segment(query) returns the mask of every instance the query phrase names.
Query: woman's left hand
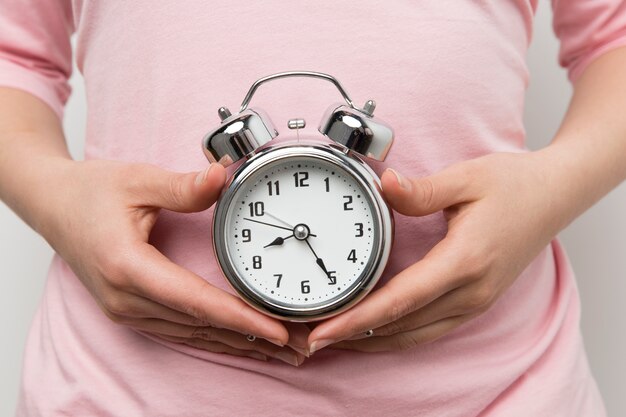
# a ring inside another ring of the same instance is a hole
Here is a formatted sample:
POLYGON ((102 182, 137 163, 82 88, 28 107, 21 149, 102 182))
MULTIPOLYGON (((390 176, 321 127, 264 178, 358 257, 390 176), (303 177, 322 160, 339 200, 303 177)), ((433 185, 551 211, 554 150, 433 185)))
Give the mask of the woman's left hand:
POLYGON ((392 208, 406 216, 425 216, 442 210, 448 224, 448 234, 424 258, 403 271, 352 309, 317 326, 308 338, 311 353, 326 346, 370 352, 408 349, 443 336, 465 322, 483 313, 493 304, 558 232, 572 219, 576 210, 567 204, 568 192, 558 171, 558 163, 549 150, 522 154, 493 154, 454 165, 430 177, 407 179, 389 169, 382 176, 383 191, 392 208), (367 330, 373 330, 372 337, 366 337, 367 330))

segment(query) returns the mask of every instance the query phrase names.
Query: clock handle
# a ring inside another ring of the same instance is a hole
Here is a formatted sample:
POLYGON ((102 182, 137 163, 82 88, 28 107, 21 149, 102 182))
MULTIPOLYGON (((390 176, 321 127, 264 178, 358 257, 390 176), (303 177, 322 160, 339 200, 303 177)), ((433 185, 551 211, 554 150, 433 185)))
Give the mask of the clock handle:
POLYGON ((393 143, 393 129, 387 124, 373 115, 377 103, 373 100, 368 100, 362 109, 355 107, 347 93, 339 81, 331 75, 312 71, 287 71, 266 76, 255 81, 241 104, 240 112, 246 111, 252 97, 261 84, 280 78, 295 77, 311 77, 329 81, 335 85, 348 105, 339 103, 329 107, 322 117, 318 130, 322 134, 339 145, 344 149, 378 161, 384 161, 393 143))
POLYGON ((334 104, 327 109, 321 120, 318 131, 339 145, 344 149, 375 160, 384 161, 393 143, 394 137, 393 129, 387 124, 373 115, 376 105, 375 101, 368 99, 362 109, 355 107, 351 99, 339 81, 334 77, 328 74, 310 71, 287 71, 266 76, 255 81, 250 88, 241 105, 240 113, 246 110, 254 94, 260 85, 272 80, 290 77, 309 77, 322 79, 333 83, 339 91, 347 104, 334 104))
POLYGON ((241 105, 239 112, 243 112, 248 106, 254 94, 260 85, 272 80, 291 77, 308 77, 326 80, 334 84, 348 105, 352 108, 354 108, 353 103, 348 94, 339 81, 331 75, 319 72, 309 71, 288 71, 269 75, 259 79, 252 84, 241 105))
POLYGON ((291 77, 310 77, 325 80, 334 84, 341 94, 347 104, 339 103, 328 108, 321 121, 318 130, 346 150, 354 152, 366 157, 382 161, 386 156, 393 142, 393 130, 385 123, 372 115, 377 104, 372 100, 368 100, 362 109, 356 107, 339 81, 332 76, 324 73, 309 71, 289 71, 274 74, 261 78, 253 83, 242 103, 239 113, 234 115, 225 107, 220 108, 218 112, 221 122, 220 126, 209 132, 203 137, 203 150, 207 158, 212 162, 216 161, 226 166, 252 154, 277 136, 278 132, 267 114, 261 109, 248 107, 253 95, 262 84, 275 79, 291 77))

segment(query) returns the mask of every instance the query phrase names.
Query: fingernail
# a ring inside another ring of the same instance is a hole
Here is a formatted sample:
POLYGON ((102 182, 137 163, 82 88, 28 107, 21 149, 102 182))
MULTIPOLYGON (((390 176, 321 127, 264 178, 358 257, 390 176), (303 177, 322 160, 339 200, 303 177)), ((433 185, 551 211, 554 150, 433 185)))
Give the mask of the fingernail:
POLYGON ((297 357, 298 365, 296 366, 299 366, 303 364, 307 357, 301 354, 298 354, 297 357))
POLYGON ((394 174, 396 177, 398 182, 401 187, 408 190, 410 186, 409 182, 407 181, 405 177, 395 170, 391 168, 387 168, 387 170, 394 174))
POLYGON ((277 339, 273 339, 267 338, 266 340, 272 343, 281 347, 284 347, 285 345, 284 343, 277 339))
POLYGON ((327 346, 336 342, 336 340, 330 339, 320 339, 311 343, 310 349, 309 350, 311 355, 315 352, 320 350, 327 346))
POLYGON ((276 353, 275 358, 280 360, 293 366, 299 366, 300 364, 298 360, 297 354, 285 351, 280 351, 276 353))
POLYGON ((248 353, 248 356, 255 359, 263 361, 267 361, 267 356, 258 352, 253 352, 255 351, 248 353))
POLYGON ((308 358, 309 356, 310 358, 310 353, 308 349, 306 347, 304 348, 296 346, 289 345, 290 348, 299 353, 303 355, 308 358))
POLYGON ((359 333, 345 340, 359 340, 364 339, 370 337, 363 333, 359 333))
POLYGON ((203 171, 199 172, 195 179, 195 183, 196 185, 200 185, 205 182, 209 172, 213 168, 214 164, 211 164, 208 168, 203 171))

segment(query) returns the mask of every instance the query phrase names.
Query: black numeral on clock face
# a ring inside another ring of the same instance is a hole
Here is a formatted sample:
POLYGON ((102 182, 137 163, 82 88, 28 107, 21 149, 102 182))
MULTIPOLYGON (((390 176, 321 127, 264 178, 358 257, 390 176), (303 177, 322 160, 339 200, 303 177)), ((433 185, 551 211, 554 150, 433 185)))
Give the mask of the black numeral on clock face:
POLYGON ((309 176, 308 172, 297 172, 293 174, 293 175, 295 182, 295 187, 309 187, 308 181, 309 177, 309 176))
POLYGON ((280 286, 280 285, 282 278, 283 275, 281 274, 274 274, 273 276, 277 278, 276 284, 276 288, 279 288, 280 286))
POLYGON ((371 207, 363 192, 364 188, 348 175, 332 170, 330 165, 307 164, 299 162, 281 163, 256 179, 248 189, 244 187, 232 197, 236 205, 234 214, 237 218, 228 223, 228 249, 239 252, 236 267, 252 288, 267 296, 268 300, 275 300, 296 305, 316 306, 333 299, 359 281, 361 274, 367 273, 372 261, 368 261, 369 252, 373 250, 372 242, 376 224, 372 225, 371 207), (326 262, 329 268, 319 261, 325 274, 319 275, 319 269, 304 242, 298 242, 293 236, 293 228, 282 226, 282 220, 314 222, 316 216, 340 215, 340 211, 352 211, 343 215, 344 229, 336 231, 337 247, 324 249, 325 242, 314 239, 326 239, 314 228, 313 233, 319 233, 321 238, 308 238, 313 247, 326 262), (299 253, 291 253, 291 248, 305 245, 301 261, 299 253), (333 261, 332 251, 338 249, 337 258, 333 261), (284 286, 282 281, 285 274, 289 276, 284 286), (299 210, 303 212, 288 214, 289 210, 299 210), (296 200, 295 202, 282 202, 286 198, 296 200), (299 263, 303 263, 302 272, 297 267, 299 263), (366 223, 369 236, 364 236, 366 223), (283 273, 275 273, 276 269, 282 269, 283 273), (298 294, 298 280, 300 284, 300 294, 298 294), (282 261, 287 269, 280 267, 282 261), (288 264, 285 257, 291 257, 288 264), (269 210, 265 212, 265 202, 269 210), (252 228, 255 235, 252 241, 252 228), (321 211, 318 206, 325 206, 321 211), (287 235, 293 239, 286 240, 287 235), (338 270, 327 270, 334 267, 338 270))
POLYGON ((351 206, 353 200, 352 196, 348 195, 347 196, 343 196, 343 199, 346 200, 343 205, 344 209, 344 211, 350 211, 354 209, 351 206))
POLYGON ((364 235, 363 228, 363 223, 356 223, 354 224, 357 230, 356 229, 357 235, 356 233, 355 237, 361 237, 364 235))
POLYGON ((267 184, 269 196, 276 195, 280 195, 279 182, 280 181, 273 181, 275 182, 269 181, 267 184))
POLYGON ((265 215, 264 214, 264 203, 262 202, 253 202, 255 203, 250 203, 248 204, 250 212, 250 217, 261 216, 265 215))

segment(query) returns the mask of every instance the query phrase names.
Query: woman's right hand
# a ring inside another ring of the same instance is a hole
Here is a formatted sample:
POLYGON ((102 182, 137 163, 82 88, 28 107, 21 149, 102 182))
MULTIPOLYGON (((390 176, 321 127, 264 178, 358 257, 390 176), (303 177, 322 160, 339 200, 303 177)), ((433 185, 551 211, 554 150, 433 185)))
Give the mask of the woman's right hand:
POLYGON ((296 366, 303 362, 304 356, 289 347, 305 347, 307 335, 295 329, 291 335, 282 323, 254 310, 238 298, 215 287, 199 276, 169 260, 147 241, 161 208, 185 213, 205 210, 215 202, 225 182, 225 170, 220 164, 213 164, 204 172, 183 174, 170 172, 151 165, 101 161, 76 162, 64 160, 59 163, 59 184, 48 197, 38 230, 69 265, 95 299, 102 310, 112 321, 176 342, 211 351, 265 360, 272 357, 296 366), (256 340, 249 342, 246 335, 256 335, 256 340))

